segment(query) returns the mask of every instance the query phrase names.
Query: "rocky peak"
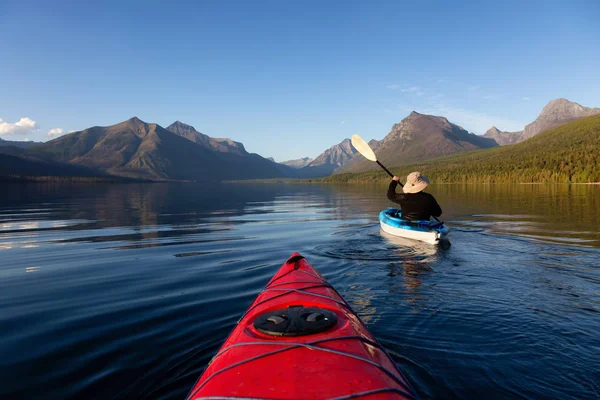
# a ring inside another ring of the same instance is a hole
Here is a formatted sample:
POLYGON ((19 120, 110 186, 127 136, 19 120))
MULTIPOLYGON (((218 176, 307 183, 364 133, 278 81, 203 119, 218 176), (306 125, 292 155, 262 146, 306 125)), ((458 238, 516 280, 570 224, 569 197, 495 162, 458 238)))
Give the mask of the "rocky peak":
POLYGON ((197 133, 205 136, 207 136, 202 134, 198 131, 192 126, 184 123, 180 121, 175 121, 175 122, 168 126, 166 129, 174 133, 181 135, 184 133, 197 133))
POLYGON ((544 131, 574 120, 591 115, 600 114, 600 108, 589 108, 563 98, 550 101, 545 107, 535 121, 525 127, 523 134, 522 140, 532 137, 544 131))
POLYGON ((122 132, 123 130, 127 130, 132 132, 139 137, 145 137, 151 130, 156 129, 156 124, 148 124, 135 116, 119 124, 114 125, 108 128, 113 131, 118 132, 122 132))
POLYGON ((184 131, 192 130, 197 132, 196 129, 192 126, 184 123, 178 120, 176 121, 167 127, 168 131, 171 128, 184 131))
POLYGON ((348 139, 345 139, 338 145, 344 152, 349 153, 354 153, 356 152, 351 144, 351 139, 347 138, 348 139))
POLYGON ((564 98, 558 98, 560 99, 551 100, 543 109, 540 115, 542 115, 557 111, 558 110, 568 110, 566 109, 582 111, 587 108, 575 102, 572 102, 564 98))
POLYGON ((231 139, 227 138, 210 138, 210 143, 213 148, 218 151, 236 153, 242 155, 248 154, 244 146, 241 142, 237 142, 231 139))
POLYGON ((401 122, 394 124, 390 132, 383 140, 379 142, 377 147, 385 147, 387 142, 408 141, 419 138, 425 138, 440 131, 451 131, 455 125, 451 124, 445 117, 422 114, 414 111, 401 121, 401 122))
POLYGON ((127 126, 134 128, 144 127, 150 125, 140 119, 137 117, 135 116, 131 118, 124 122, 127 126))
POLYGON ((179 136, 181 136, 193 142, 204 146, 205 147, 210 148, 210 138, 206 135, 199 132, 192 126, 184 123, 180 121, 176 121, 169 126, 165 129, 179 136))
POLYGON ((482 137, 492 139, 501 146, 506 145, 517 143, 520 139, 523 132, 522 131, 514 132, 505 132, 498 129, 498 128, 494 126, 488 130, 482 137))
POLYGON ((305 158, 296 159, 292 160, 284 161, 280 164, 283 164, 289 166, 293 168, 302 168, 306 166, 311 163, 313 159, 309 157, 303 157, 305 158))
POLYGON ((168 126, 167 130, 212 150, 224 153, 232 153, 240 155, 244 155, 248 154, 243 144, 228 138, 213 138, 198 131, 192 126, 179 121, 176 121, 168 126))
POLYGON ((346 164, 357 152, 351 144, 351 140, 347 138, 338 144, 333 146, 326 150, 313 161, 308 165, 311 167, 319 166, 327 164, 329 165, 342 166, 346 164))

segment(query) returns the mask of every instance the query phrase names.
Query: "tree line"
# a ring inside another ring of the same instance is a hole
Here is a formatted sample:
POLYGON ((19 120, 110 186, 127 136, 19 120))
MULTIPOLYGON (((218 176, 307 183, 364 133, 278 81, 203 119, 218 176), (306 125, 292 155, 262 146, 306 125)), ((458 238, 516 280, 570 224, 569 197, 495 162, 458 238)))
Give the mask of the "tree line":
MULTIPOLYGON (((552 129, 518 144, 453 155, 417 164, 389 168, 394 174, 403 177, 412 171, 419 170, 434 183, 600 183, 600 114, 578 120, 552 129)), ((334 175, 320 180, 326 182, 353 182, 360 183, 389 181, 389 177, 383 172, 378 170, 359 173, 334 175)))

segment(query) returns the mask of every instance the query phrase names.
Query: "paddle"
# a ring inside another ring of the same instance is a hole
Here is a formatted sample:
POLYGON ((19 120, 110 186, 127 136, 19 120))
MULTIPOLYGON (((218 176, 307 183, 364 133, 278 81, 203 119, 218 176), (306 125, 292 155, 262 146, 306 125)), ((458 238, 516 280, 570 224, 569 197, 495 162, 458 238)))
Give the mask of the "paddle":
MULTIPOLYGON (((361 138, 358 134, 354 134, 351 139, 351 142, 354 148, 363 156, 369 160, 377 163, 391 178, 395 176, 382 164, 378 161, 376 155, 365 140, 361 138)), ((432 216, 436 221, 441 222, 436 216, 432 216)), ((399 185, 403 188, 403 184, 398 180, 399 185)))
MULTIPOLYGON (((362 155, 369 160, 375 162, 386 172, 387 172, 390 177, 394 177, 394 175, 383 165, 378 161, 375 154, 366 141, 356 134, 354 134, 351 139, 351 142, 354 148, 362 155)), ((402 183, 398 181, 401 187, 404 187, 402 183)))

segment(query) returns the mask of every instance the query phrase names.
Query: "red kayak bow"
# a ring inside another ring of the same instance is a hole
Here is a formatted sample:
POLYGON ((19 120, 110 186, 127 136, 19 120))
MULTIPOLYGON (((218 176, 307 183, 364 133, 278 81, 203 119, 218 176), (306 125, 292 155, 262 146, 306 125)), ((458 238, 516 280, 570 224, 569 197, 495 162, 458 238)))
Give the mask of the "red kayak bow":
POLYGON ((351 399, 359 398, 376 399, 417 399, 413 389, 384 350, 376 341, 348 304, 326 280, 299 253, 294 253, 279 270, 241 318, 239 322, 188 395, 187 399, 351 399))

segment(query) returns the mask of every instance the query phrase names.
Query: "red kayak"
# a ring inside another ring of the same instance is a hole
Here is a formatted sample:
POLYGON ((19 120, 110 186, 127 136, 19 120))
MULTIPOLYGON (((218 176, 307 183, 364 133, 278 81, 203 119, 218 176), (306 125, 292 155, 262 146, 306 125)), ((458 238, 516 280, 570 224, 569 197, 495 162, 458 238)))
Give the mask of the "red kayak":
POLYGON ((357 398, 376 399, 417 399, 415 392, 384 350, 376 341, 348 304, 326 280, 299 253, 294 253, 279 270, 245 313, 188 395, 187 399, 353 399, 357 398))

